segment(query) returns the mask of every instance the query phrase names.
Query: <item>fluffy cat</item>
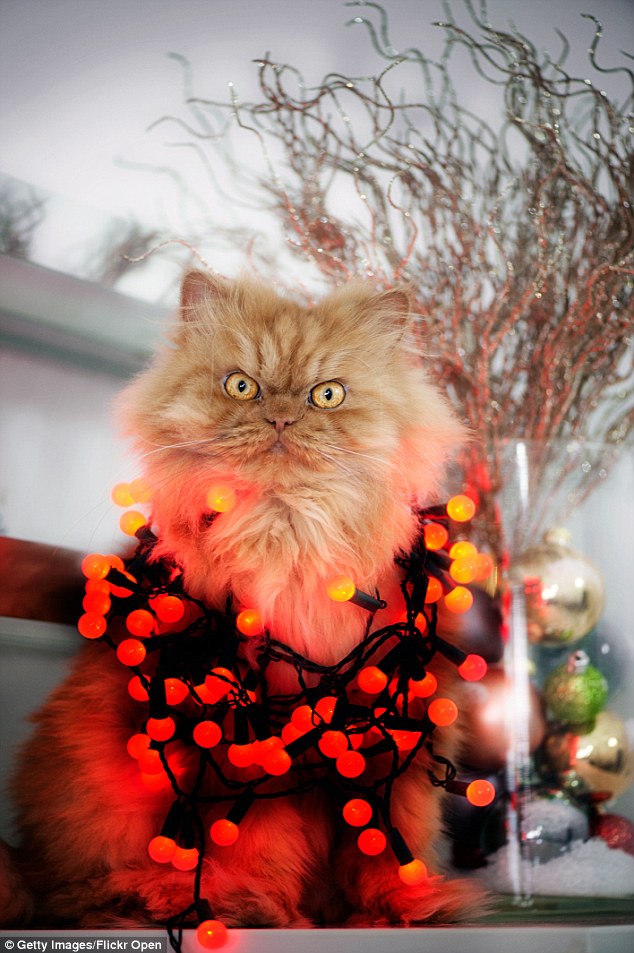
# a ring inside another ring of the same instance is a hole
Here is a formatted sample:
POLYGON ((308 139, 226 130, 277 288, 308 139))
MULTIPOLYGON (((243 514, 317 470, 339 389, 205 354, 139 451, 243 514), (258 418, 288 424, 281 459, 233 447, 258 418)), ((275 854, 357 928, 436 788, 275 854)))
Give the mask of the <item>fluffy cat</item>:
MULTIPOLYGON (((321 665, 340 660, 365 636, 366 610, 330 601, 324 587, 333 574, 346 573, 367 593, 378 589, 389 607, 375 615, 375 628, 392 621, 404 610, 394 555, 409 549, 419 528, 415 508, 433 500, 447 459, 464 438, 464 430, 436 389, 427 382, 411 335, 408 296, 399 289, 381 293, 361 281, 337 290, 309 309, 249 280, 229 282, 194 271, 183 278, 180 320, 171 341, 121 397, 121 417, 139 452, 152 493, 152 518, 160 533, 155 555, 174 558, 183 568, 188 592, 221 610, 230 595, 237 604, 258 607, 271 634, 321 665), (237 493, 236 507, 213 522, 206 519, 206 494, 213 483, 228 483, 237 493)), ((38 713, 36 733, 23 752, 15 784, 24 873, 37 898, 37 918, 41 923, 68 922, 83 926, 163 922, 191 903, 192 874, 160 867, 147 857, 147 843, 159 830, 172 796, 162 791, 151 793, 138 784, 138 769, 126 753, 126 741, 138 728, 138 711, 127 692, 128 674, 109 651, 93 644, 80 651, 70 676, 38 713)), ((394 822, 433 875, 417 886, 404 886, 396 876, 393 856, 364 857, 334 817, 334 808, 318 794, 256 803, 245 819, 239 841, 227 853, 217 852, 205 859, 201 890, 226 925, 286 927, 341 922, 351 914, 364 923, 466 919, 479 911, 480 895, 474 887, 441 877, 441 799, 428 781, 423 750, 395 786, 394 822)), ((293 691, 288 664, 276 663, 267 670, 268 687, 276 692, 293 691)), ((455 669, 441 659, 432 666, 442 689, 452 688, 455 669)), ((444 729, 437 749, 450 758, 457 754, 457 731, 444 729)))

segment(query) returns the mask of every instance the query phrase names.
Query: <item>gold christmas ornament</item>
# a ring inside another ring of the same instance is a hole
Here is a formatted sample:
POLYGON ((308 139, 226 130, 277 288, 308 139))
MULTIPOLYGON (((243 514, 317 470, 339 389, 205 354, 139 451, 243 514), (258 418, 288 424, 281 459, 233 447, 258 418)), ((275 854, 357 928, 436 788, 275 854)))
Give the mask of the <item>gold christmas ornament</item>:
POLYGON ((611 712, 603 711, 598 714, 593 730, 580 735, 561 727, 550 730, 545 737, 540 754, 539 769, 546 776, 556 778, 564 788, 574 793, 604 793, 616 798, 625 792, 634 780, 634 754, 627 736, 626 726, 620 718, 611 712))
POLYGON ((522 584, 525 596, 528 638, 532 643, 552 647, 557 647, 574 644, 595 626, 602 612, 604 601, 604 589, 601 577, 596 567, 582 555, 570 548, 570 535, 564 528, 548 531, 541 544, 527 550, 510 566, 509 581, 522 584))

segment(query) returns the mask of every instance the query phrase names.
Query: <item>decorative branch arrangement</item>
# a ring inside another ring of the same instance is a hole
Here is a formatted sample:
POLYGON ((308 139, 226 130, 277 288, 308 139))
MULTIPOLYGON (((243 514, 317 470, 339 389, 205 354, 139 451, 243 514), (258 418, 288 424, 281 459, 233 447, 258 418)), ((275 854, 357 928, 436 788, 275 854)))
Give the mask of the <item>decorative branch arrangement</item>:
MULTIPOLYGON (((477 438, 464 463, 467 485, 481 500, 479 525, 495 554, 502 550, 492 504, 505 479, 501 448, 510 438, 536 442, 531 461, 537 486, 566 485, 566 503, 573 506, 606 475, 634 424, 631 334, 634 263, 634 220, 631 191, 634 168, 632 90, 619 105, 589 78, 569 75, 565 67, 569 45, 560 33, 561 53, 554 59, 516 31, 497 31, 468 1, 469 29, 463 28, 446 7, 444 52, 436 63, 414 46, 398 52, 391 44, 386 11, 376 3, 359 0, 346 5, 364 9, 350 23, 366 29, 383 68, 374 76, 327 75, 318 86, 308 87, 297 68, 265 58, 259 61, 260 102, 223 104, 188 94, 186 120, 168 116, 159 122, 177 122, 209 171, 212 154, 228 165, 256 206, 269 205, 282 225, 290 248, 333 285, 360 275, 387 287, 406 281, 411 286, 432 371, 448 391, 477 438), (464 54, 491 94, 500 98, 500 124, 495 129, 462 104, 454 76, 465 68, 464 54), (228 151, 230 119, 261 148, 268 172, 258 179, 228 151)), ((591 16, 595 29, 588 65, 601 74, 618 72, 630 87, 634 74, 624 67, 607 69, 598 62, 601 25, 591 16)), ((254 265, 271 270, 255 239, 250 254, 254 265)))

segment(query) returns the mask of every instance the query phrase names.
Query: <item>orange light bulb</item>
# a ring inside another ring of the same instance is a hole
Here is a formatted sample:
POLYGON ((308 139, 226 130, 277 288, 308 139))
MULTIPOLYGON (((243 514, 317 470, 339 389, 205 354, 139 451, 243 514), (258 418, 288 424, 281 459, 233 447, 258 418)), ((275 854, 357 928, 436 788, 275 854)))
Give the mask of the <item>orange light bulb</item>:
POLYGON ((367 828, 359 834, 357 841, 359 847, 362 852, 369 856, 375 856, 383 852, 386 846, 387 842, 385 835, 379 829, 373 828, 367 828))
POLYGON ((350 750, 343 753, 336 759, 335 765, 338 772, 343 776, 349 778, 354 778, 360 776, 366 768, 366 761, 359 751, 350 750))
POLYGON ((98 580, 105 578, 111 568, 108 558, 104 555, 97 553, 91 553, 82 559, 81 567, 83 575, 88 579, 98 580))
POLYGON ((462 584, 467 584, 471 582, 476 578, 477 572, 477 561, 475 557, 469 556, 463 556, 453 560, 449 568, 449 572, 453 580, 462 584))
POLYGON ((146 658, 146 649, 142 642, 135 638, 130 638, 122 641, 117 648, 116 653, 118 658, 121 663, 127 666, 134 666, 139 664, 146 658))
POLYGON ((476 564, 477 570, 475 578, 475 581, 482 582, 487 580, 491 575, 495 569, 495 565, 494 561, 490 555, 483 553, 478 553, 476 557, 476 564))
POLYGON ((153 615, 149 611, 142 609, 135 609, 128 614, 126 620, 126 627, 130 633, 141 638, 148 637, 156 630, 156 621, 153 615))
POLYGON ((477 779, 471 782, 467 787, 466 792, 466 796, 470 803, 475 806, 482 807, 489 805, 494 800, 496 793, 494 786, 486 780, 477 779))
POLYGON ((458 671, 462 678, 470 682, 474 682, 479 680, 486 674, 488 666, 484 658, 475 654, 469 654, 463 663, 458 667, 458 671))
POLYGON ((393 739, 398 749, 404 751, 412 750, 417 744, 421 736, 421 732, 402 730, 389 730, 388 733, 393 739))
POLYGON ((448 531, 443 525, 435 522, 431 522, 424 525, 423 531, 426 548, 431 551, 436 551, 442 549, 448 541, 448 531))
POLYGON ((174 721, 170 716, 163 718, 149 718, 146 727, 147 733, 154 741, 166 741, 174 735, 176 726, 174 721))
POLYGON ((380 694, 386 686, 388 681, 387 675, 377 666, 367 666, 359 671, 357 678, 359 688, 367 694, 380 694))
POLYGON ((147 519, 143 514, 136 510, 130 510, 121 515, 119 522, 120 527, 123 533, 132 537, 143 527, 147 524, 147 519))
POLYGON ((474 599, 473 595, 468 589, 463 586, 458 585, 450 592, 446 595, 444 601, 447 608, 452 612, 456 614, 462 614, 466 612, 472 607, 474 599))
POLYGON ((431 672, 427 672, 423 678, 418 680, 412 679, 409 680, 409 690, 415 697, 424 698, 429 697, 434 694, 438 686, 437 679, 431 672))
POLYGON ((226 944, 228 931, 225 925, 220 921, 213 919, 209 919, 200 923, 196 930, 196 938, 202 947, 209 949, 216 949, 220 948, 226 944))
POLYGON ((129 483, 128 491, 132 498, 132 502, 140 504, 148 503, 151 499, 152 495, 152 490, 147 481, 142 478, 136 478, 129 483))
POLYGON ((450 725, 455 721, 458 715, 458 710, 456 704, 448 698, 439 698, 431 702, 427 712, 430 719, 435 725, 443 727, 450 725))
POLYGON ((425 597, 425 602, 427 604, 436 602, 443 596, 443 589, 439 580, 434 577, 429 577, 427 591, 425 597))
POLYGON ((449 517, 456 522, 468 522, 474 516, 476 509, 474 501, 469 497, 463 494, 459 494, 450 498, 446 507, 449 517))
POLYGON ((206 505, 215 512, 222 513, 228 512, 235 507, 237 500, 236 494, 231 486, 223 484, 216 484, 211 487, 208 492, 206 498, 206 505))
POLYGON ((343 816, 345 821, 350 825, 356 827, 363 827, 370 822, 373 813, 371 805, 365 799, 353 798, 346 803, 343 808, 343 816))
POLYGON ((121 507, 126 507, 131 506, 134 502, 130 489, 129 483, 122 482, 116 484, 111 491, 111 498, 115 504, 121 507))
POLYGON ((105 618, 101 615, 95 612, 87 612, 79 618, 77 625, 78 630, 82 636, 88 639, 94 639, 98 638, 105 633, 107 626, 105 618))
POLYGON ((398 874, 402 882, 409 886, 414 886, 420 884, 428 875, 428 871, 426 866, 420 859, 415 859, 408 863, 398 867, 398 874))
POLYGON ((236 620, 236 626, 243 635, 251 637, 259 635, 264 631, 264 625, 261 614, 256 609, 245 609, 238 614, 236 620))
POLYGON ((336 602, 347 602, 355 595, 356 587, 353 581, 350 577, 343 575, 339 575, 330 580, 326 587, 326 592, 331 599, 336 602))
POLYGON ((464 540, 460 540, 453 544, 449 551, 449 554, 452 559, 457 559, 470 556, 475 558, 477 555, 477 549, 475 545, 468 541, 464 540))
POLYGON ((238 825, 227 819, 221 819, 214 822, 210 828, 210 836, 212 841, 219 846, 229 846, 235 843, 239 836, 239 830, 238 825))
POLYGON ((210 720, 203 720, 194 727, 193 736, 194 741, 202 748, 211 748, 216 746, 222 739, 222 732, 219 725, 215 722, 210 720))
POLYGON ((171 838, 160 835, 151 839, 148 845, 148 853, 151 859, 158 863, 169 863, 172 859, 176 849, 176 842, 171 838))

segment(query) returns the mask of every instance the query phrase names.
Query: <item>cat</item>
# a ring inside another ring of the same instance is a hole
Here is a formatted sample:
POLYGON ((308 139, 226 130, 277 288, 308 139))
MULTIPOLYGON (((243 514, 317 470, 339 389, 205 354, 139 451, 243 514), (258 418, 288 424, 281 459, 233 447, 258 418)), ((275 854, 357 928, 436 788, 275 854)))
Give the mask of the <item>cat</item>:
MULTIPOLYGON (((120 396, 119 416, 138 453, 152 493, 152 521, 159 535, 153 556, 176 560, 183 569, 188 593, 222 611, 228 601, 257 608, 272 635, 320 665, 332 665, 363 639, 369 614, 361 607, 333 602, 324 591, 327 581, 341 572, 350 576, 361 591, 378 592, 388 605, 373 618, 374 629, 391 621, 404 609, 395 555, 409 550, 420 528, 416 508, 435 500, 447 461, 465 439, 465 430, 440 392, 427 380, 413 330, 407 290, 380 291, 367 282, 350 282, 308 308, 249 278, 230 281, 192 270, 182 280, 179 320, 168 343, 120 396), (211 484, 231 485, 236 495, 236 507, 211 522, 207 517, 206 496, 211 484)), ((14 783, 24 875, 35 895, 38 922, 83 926, 161 924, 191 903, 192 874, 158 866, 147 855, 147 844, 161 826, 172 794, 147 791, 138 785, 125 742, 138 727, 138 713, 127 691, 128 674, 108 650, 91 643, 79 653, 70 676, 37 714, 35 735, 23 750, 14 783)), ((220 851, 205 861, 201 890, 226 925, 291 927, 343 922, 411 924, 424 921, 469 919, 481 912, 482 896, 476 886, 443 877, 441 796, 430 784, 423 752, 395 785, 395 824, 431 873, 421 884, 407 887, 396 878, 394 856, 364 857, 351 837, 342 836, 328 801, 318 794, 260 802, 250 810, 229 862, 220 851)), ((267 669, 269 691, 294 691, 292 667, 278 662, 267 669)), ((443 689, 452 689, 456 670, 442 658, 433 668, 443 689)), ((450 759, 457 755, 459 731, 445 728, 439 750, 450 759)))

